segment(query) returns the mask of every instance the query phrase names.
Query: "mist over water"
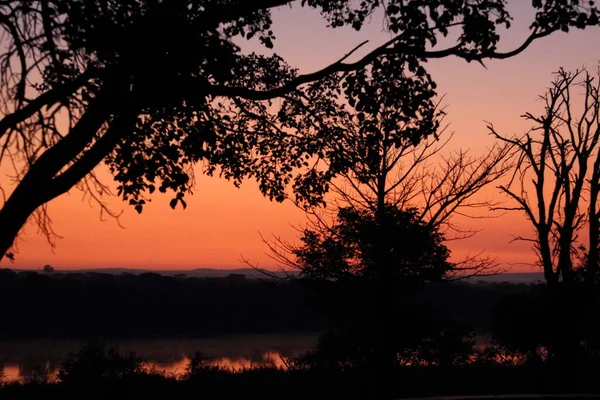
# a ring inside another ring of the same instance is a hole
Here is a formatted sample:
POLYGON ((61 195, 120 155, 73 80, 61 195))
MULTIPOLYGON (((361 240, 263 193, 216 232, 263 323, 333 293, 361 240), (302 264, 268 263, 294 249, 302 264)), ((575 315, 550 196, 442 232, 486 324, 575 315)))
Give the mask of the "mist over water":
MULTIPOLYGON (((105 342, 107 348, 113 348, 121 354, 133 353, 143 360, 146 368, 162 371, 168 375, 180 375, 185 373, 191 359, 198 351, 207 359, 208 364, 232 370, 239 370, 257 367, 285 367, 285 359, 300 356, 315 347, 318 337, 318 333, 296 333, 294 334, 268 334, 234 335, 215 338, 187 339, 147 339, 109 340, 105 342)), ((21 380, 45 374, 55 376, 61 365, 69 354, 80 350, 86 341, 41 339, 30 341, 0 341, 0 375, 8 382, 21 380)))

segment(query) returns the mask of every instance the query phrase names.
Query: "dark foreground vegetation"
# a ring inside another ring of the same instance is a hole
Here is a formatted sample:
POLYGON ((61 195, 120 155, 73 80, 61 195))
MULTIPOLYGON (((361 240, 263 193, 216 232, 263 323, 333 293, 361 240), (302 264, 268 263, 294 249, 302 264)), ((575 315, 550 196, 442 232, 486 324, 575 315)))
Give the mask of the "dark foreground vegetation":
POLYGON ((35 1, 11 0, 0 2, 0 31, 4 40, 0 58, 0 162, 14 166, 13 182, 0 204, 0 258, 15 259, 15 241, 27 221, 33 221, 52 244, 56 238, 46 204, 77 186, 108 215, 116 216, 102 199, 110 192, 94 172, 104 162, 117 184, 116 194, 141 214, 154 191, 171 195, 170 208, 185 207, 194 186, 194 171, 228 178, 237 186, 247 179, 256 180, 262 193, 274 201, 292 200, 312 216, 297 245, 270 244, 275 259, 297 269, 302 280, 282 283, 233 276, 226 279, 193 279, 145 274, 139 276, 71 275, 0 272, 1 332, 2 338, 55 337, 101 338, 108 337, 215 335, 226 333, 319 330, 326 332, 313 352, 290 362, 287 369, 260 369, 235 373, 211 368, 196 357, 183 377, 171 377, 143 369, 139 361, 91 345, 67 360, 53 383, 45 375, 2 387, 1 398, 181 398, 190 396, 216 398, 369 398, 462 393, 595 391, 600 339, 597 317, 600 268, 600 87, 591 72, 560 70, 543 98, 543 114, 528 112, 522 116, 534 126, 524 134, 510 137, 488 125, 498 144, 485 154, 473 157, 461 150, 446 158, 437 143, 445 128, 445 110, 426 61, 451 57, 479 63, 516 56, 536 41, 560 31, 598 27, 600 10, 592 0, 531 0, 529 33, 517 47, 505 47, 500 39, 511 27, 511 16, 505 0, 361 0, 243 0, 57 0, 35 1), (484 208, 521 211, 531 224, 533 246, 544 274, 545 286, 447 284, 449 278, 494 270, 495 260, 483 256, 452 262, 447 241, 473 235, 455 224, 453 217, 484 208), (329 29, 345 27, 359 31, 378 15, 390 40, 363 50, 363 43, 337 53, 336 61, 303 75, 272 50, 276 45, 272 9, 293 4, 319 12, 329 29), (505 206, 474 198, 477 191, 505 176, 513 176, 500 189, 512 201, 505 206), (340 175, 344 180, 329 221, 322 220, 315 211, 340 175), (265 47, 250 54, 242 43, 253 38, 265 47), (573 104, 575 90, 583 94, 583 108, 573 104), (437 154, 442 161, 438 167, 429 165, 437 154))
MULTIPOLYGON (((394 339, 399 363, 385 371, 387 379, 381 380, 371 365, 372 344, 364 341, 365 333, 355 325, 347 325, 349 320, 361 322, 364 310, 343 294, 349 290, 340 283, 258 280, 235 276, 216 278, 167 277, 155 274, 129 275, 38 273, 2 270, 0 302, 12 305, 4 310, 1 331, 4 339, 30 337, 86 337, 192 336, 238 332, 268 332, 319 329, 324 332, 316 349, 299 358, 286 360, 286 368, 257 368, 233 371, 212 366, 200 353, 195 356, 184 373, 172 375, 151 369, 134 355, 120 354, 93 342, 67 358, 57 374, 50 370, 33 373, 17 383, 5 382, 0 389, 1 399, 101 399, 110 397, 156 399, 174 398, 284 398, 366 398, 515 393, 599 393, 600 385, 595 377, 600 369, 598 328, 595 319, 577 315, 577 309, 572 309, 573 321, 580 321, 580 325, 567 327, 583 338, 566 371, 564 361, 556 357, 560 337, 566 330, 558 325, 546 286, 503 283, 442 282, 426 284, 403 297, 401 306, 389 310, 389 317, 397 334, 394 339), (315 296, 328 300, 317 312, 315 296), (346 320, 347 310, 353 310, 354 316, 346 320), (339 316, 336 320, 326 314, 332 311, 339 316)), ((597 293, 586 299, 585 313, 589 313, 598 298, 597 293)))
MULTIPOLYGON (((315 352, 301 358, 288 360, 287 368, 258 368, 234 371, 210 366, 200 354, 196 355, 182 374, 174 375, 146 368, 141 360, 132 355, 123 355, 97 344, 88 344, 77 353, 70 356, 63 364, 57 375, 42 373, 28 377, 21 383, 7 383, 0 385, 0 398, 6 399, 103 399, 116 396, 126 399, 182 399, 192 396, 199 399, 230 399, 249 398, 272 399, 332 399, 375 398, 381 396, 381 388, 370 378, 370 374, 358 367, 331 366, 315 352)), ((417 397, 443 395, 478 395, 524 393, 600 393, 600 383, 595 379, 600 363, 599 357, 589 357, 576 382, 566 386, 559 366, 551 361, 540 363, 533 360, 509 361, 506 352, 495 348, 477 353, 477 358, 470 362, 460 362, 453 365, 403 365, 393 372, 393 383, 386 393, 391 397, 417 397)))

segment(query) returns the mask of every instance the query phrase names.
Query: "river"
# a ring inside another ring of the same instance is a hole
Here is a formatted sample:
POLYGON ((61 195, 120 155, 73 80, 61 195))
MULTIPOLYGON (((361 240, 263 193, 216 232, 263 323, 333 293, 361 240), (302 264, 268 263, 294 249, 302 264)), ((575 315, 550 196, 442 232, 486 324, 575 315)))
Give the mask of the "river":
MULTIPOLYGON (((313 348, 317 344, 318 333, 296 333, 294 334, 267 334, 233 335, 212 338, 186 339, 139 339, 105 340, 106 348, 113 348, 123 355, 133 353, 144 361, 146 366, 160 370, 168 374, 179 375, 184 373, 191 357, 198 351, 209 360, 210 364, 234 370, 262 366, 285 366, 285 359, 301 355, 313 348)), ((27 341, 16 340, 0 341, 0 374, 6 382, 16 381, 32 376, 43 374, 56 375, 61 364, 70 353, 78 352, 86 341, 40 339, 27 341)))

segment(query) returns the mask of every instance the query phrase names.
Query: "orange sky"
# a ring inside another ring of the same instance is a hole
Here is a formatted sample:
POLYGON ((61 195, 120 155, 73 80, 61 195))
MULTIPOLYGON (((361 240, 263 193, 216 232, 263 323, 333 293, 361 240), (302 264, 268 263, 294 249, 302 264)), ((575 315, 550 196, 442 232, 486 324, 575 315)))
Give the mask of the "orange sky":
MULTIPOLYGON (((291 204, 273 203, 261 196, 254 182, 248 181, 239 190, 223 179, 198 176, 194 195, 187 199, 187 210, 171 210, 167 196, 155 196, 141 216, 116 198, 110 200, 113 210, 123 211, 120 221, 125 228, 120 228, 114 220, 100 221, 99 209, 82 200, 82 193, 74 190, 51 203, 49 207, 56 232, 61 236, 54 253, 43 236, 36 234, 36 228, 29 225, 19 244, 19 252, 14 263, 3 261, 1 266, 16 268, 39 268, 49 263, 59 269, 115 267, 167 269, 185 269, 203 267, 234 268, 245 267, 239 260, 243 257, 264 267, 273 267, 274 263, 266 256, 259 232, 266 236, 274 234, 292 241, 297 235, 292 226, 304 222, 304 215, 291 204)), ((526 111, 541 112, 541 104, 536 100, 553 79, 551 73, 559 68, 574 69, 585 65, 593 68, 600 58, 599 28, 565 34, 560 33, 536 42, 524 53, 512 59, 486 62, 488 69, 456 59, 433 60, 429 64, 429 70, 439 85, 439 94, 444 94, 451 128, 456 134, 449 148, 471 148, 475 154, 494 142, 486 133, 484 120, 492 122, 503 133, 523 133, 529 126, 518 117, 526 111)), ((274 30, 277 36, 275 51, 303 72, 311 72, 337 59, 367 38, 374 47, 389 38, 381 29, 381 21, 377 18, 362 32, 326 29, 324 23, 313 10, 283 7, 274 14, 274 30)), ((513 235, 524 235, 531 231, 523 215, 512 213, 493 219, 467 221, 474 228, 483 230, 474 238, 449 244, 455 257, 484 250, 497 258, 503 266, 533 261, 532 252, 526 243, 509 243, 513 235)), ((515 29, 502 36, 501 50, 515 47, 527 34, 527 1, 512 0, 511 5, 515 19, 515 29)), ((488 188, 486 195, 492 197, 501 196, 495 188, 488 188)), ((533 270, 529 267, 515 265, 512 271, 533 270)))

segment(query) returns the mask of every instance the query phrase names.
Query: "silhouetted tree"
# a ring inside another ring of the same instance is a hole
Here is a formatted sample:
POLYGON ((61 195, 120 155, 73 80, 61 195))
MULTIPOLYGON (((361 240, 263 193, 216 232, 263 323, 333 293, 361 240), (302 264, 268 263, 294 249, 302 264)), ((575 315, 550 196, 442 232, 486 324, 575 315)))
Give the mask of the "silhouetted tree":
POLYGON ((490 260, 476 260, 472 258, 458 265, 447 261, 450 253, 444 244, 445 237, 440 229, 453 229, 463 235, 450 221, 454 213, 466 207, 489 206, 489 202, 473 201, 473 196, 485 185, 501 177, 508 169, 506 146, 495 148, 480 158, 472 158, 462 151, 443 159, 439 153, 448 141, 440 142, 444 112, 434 100, 435 92, 428 82, 417 75, 394 77, 394 84, 368 70, 356 75, 365 91, 363 103, 349 101, 349 108, 337 128, 343 132, 336 141, 329 142, 326 162, 330 165, 348 165, 340 177, 331 181, 334 190, 336 215, 330 221, 314 213, 308 228, 303 230, 300 246, 280 240, 268 244, 274 258, 284 266, 298 269, 302 276, 311 280, 331 282, 321 300, 342 326, 341 342, 348 342, 347 351, 356 364, 369 366, 387 385, 386 375, 399 365, 399 355, 407 348, 423 348, 421 341, 434 335, 434 323, 416 315, 404 301, 407 294, 424 283, 444 279, 448 273, 460 268, 478 272, 491 266, 490 260), (437 158, 442 160, 438 168, 432 167, 437 158))
POLYGON ((440 279, 453 267, 447 260, 450 251, 442 244, 443 236, 433 227, 419 220, 416 211, 412 209, 401 210, 391 205, 385 205, 381 215, 376 216, 368 210, 357 210, 349 207, 340 209, 335 224, 326 232, 306 230, 301 238, 303 245, 293 250, 297 265, 301 270, 302 275, 310 279, 325 280, 372 280, 381 278, 389 282, 399 282, 407 286, 440 279), (380 258, 385 257, 385 261, 380 258))
POLYGON ((51 273, 55 272, 55 268, 48 264, 42 268, 42 271, 45 273, 51 273))
MULTIPOLYGON (((598 265, 600 166, 600 85, 598 72, 595 77, 585 69, 570 72, 560 69, 547 93, 540 98, 544 101, 544 112, 539 116, 527 112, 523 117, 535 125, 523 137, 507 137, 500 134, 490 125, 491 132, 500 140, 511 145, 516 152, 517 167, 509 182, 499 188, 517 204, 510 209, 524 212, 534 229, 534 237, 518 237, 519 240, 532 241, 548 287, 534 305, 540 308, 538 312, 545 316, 536 345, 546 347, 559 362, 562 369, 562 384, 575 386, 583 357, 589 355, 598 334, 595 321, 598 310, 597 290, 592 283, 597 282, 598 265), (582 354, 587 347, 587 354, 582 354)), ((513 324, 514 336, 520 337, 521 324, 513 324)))
MULTIPOLYGON (((399 365, 399 355, 407 348, 416 348, 421 341, 431 333, 431 321, 415 312, 403 301, 410 290, 428 281, 439 280, 453 267, 447 260, 450 251, 442 244, 443 237, 436 228, 419 220, 415 210, 402 210, 393 205, 385 204, 383 209, 376 214, 369 210, 359 210, 351 208, 341 208, 336 221, 328 232, 305 231, 301 239, 302 245, 293 250, 296 265, 301 269, 302 276, 312 280, 332 280, 321 299, 338 324, 338 335, 335 340, 343 347, 342 355, 355 367, 366 367, 373 373, 378 392, 385 391, 391 374, 399 365)), ((321 351, 330 351, 328 346, 321 351)))
MULTIPOLYGON (((303 232, 300 246, 281 240, 268 244, 274 259, 283 266, 300 270, 306 276, 327 279, 340 279, 349 274, 358 275, 363 274, 347 262, 339 264, 339 257, 355 259, 355 252, 348 248, 341 252, 340 247, 363 246, 356 240, 365 240, 364 245, 373 246, 381 238, 380 255, 372 251, 360 256, 359 264, 372 263, 380 264, 388 251, 426 251, 424 247, 411 248, 402 244, 403 236, 393 244, 386 244, 389 236, 387 224, 427 226, 430 234, 442 238, 447 234, 453 234, 455 238, 464 238, 476 233, 460 229, 451 219, 457 214, 466 215, 469 209, 481 207, 488 208, 496 203, 474 197, 480 189, 502 177, 511 167, 508 157, 509 146, 496 146, 480 157, 472 157, 462 150, 445 156, 442 151, 453 135, 442 137, 447 127, 442 126, 445 113, 434 100, 435 90, 418 76, 394 77, 394 84, 365 70, 358 78, 365 89, 364 103, 360 105, 352 101, 336 129, 342 131, 337 140, 326 143, 328 165, 348 165, 339 177, 331 181, 333 202, 332 219, 318 208, 309 212, 309 225, 303 232), (338 236, 344 233, 343 229, 366 230, 350 240, 338 236), (299 256, 306 248, 311 253, 321 253, 318 260, 306 260, 299 256), (374 226, 381 226, 382 232, 378 233, 374 226), (339 248, 330 250, 331 243, 339 248), (328 256, 332 265, 326 265, 328 256), (370 217, 369 226, 364 222, 370 217), (322 245, 322 251, 315 250, 322 245)), ((470 257, 436 274, 435 279, 442 277, 451 270, 456 274, 475 274, 493 267, 493 260, 470 257)), ((422 267, 416 264, 413 272, 402 271, 403 276, 428 274, 417 270, 422 267)), ((384 268, 396 268, 391 264, 384 268)))
MULTIPOLYGON (((448 127, 442 125, 445 113, 433 99, 435 91, 412 77, 404 77, 396 79, 395 87, 405 96, 391 96, 382 86, 386 85, 382 78, 363 77, 371 106, 353 109, 346 121, 346 131, 339 140, 331 143, 330 162, 350 165, 340 174, 342 179, 333 180, 331 184, 338 207, 350 207, 360 210, 368 210, 377 216, 385 212, 387 205, 414 212, 415 219, 455 239, 470 237, 477 232, 463 229, 452 221, 455 215, 467 216, 478 208, 488 209, 496 202, 475 197, 482 188, 502 177, 511 167, 508 157, 509 146, 495 146, 482 155, 475 158, 462 150, 444 154, 445 147, 452 138, 453 134, 444 134, 448 127)), ((468 256, 464 261, 455 264, 453 269, 455 276, 480 273, 495 266, 492 259, 468 256)), ((320 230, 327 230, 327 221, 313 214, 313 225, 320 230)))
POLYGON ((219 173, 237 184, 249 175, 258 179, 261 191, 273 199, 283 200, 286 186, 292 185, 299 201, 318 202, 329 178, 344 168, 325 170, 310 168, 294 175, 309 157, 322 157, 322 144, 335 139, 334 120, 339 108, 331 100, 337 97, 340 85, 345 81, 347 98, 361 105, 365 94, 359 77, 367 68, 391 81, 410 71, 433 85, 423 66, 427 59, 456 55, 468 61, 509 58, 520 53, 535 40, 559 30, 598 24, 596 7, 583 7, 579 1, 533 1, 536 12, 529 37, 515 49, 505 53, 497 52, 498 26, 509 26, 510 19, 503 0, 440 0, 431 2, 366 0, 359 3, 350 1, 304 0, 300 4, 319 9, 332 28, 349 25, 360 31, 365 21, 381 9, 391 40, 359 56, 360 45, 335 62, 314 73, 301 75, 277 55, 244 54, 232 40, 256 37, 266 48, 273 48, 275 36, 271 28, 271 11, 274 7, 291 4, 293 0, 192 0, 172 1, 150 0, 69 0, 28 1, 12 0, 0 4, 0 24, 5 44, 0 55, 0 90, 2 119, 0 123, 0 161, 11 160, 15 167, 17 183, 0 210, 0 256, 4 256, 31 215, 50 239, 53 233, 44 205, 77 185, 88 193, 107 211, 101 196, 108 191, 92 172, 105 159, 118 184, 118 194, 140 212, 152 191, 174 192, 170 206, 185 205, 184 196, 192 188, 194 163, 205 161, 205 173, 219 173), (447 48, 436 46, 438 37, 450 34, 457 40, 447 48), (314 127, 309 136, 294 134, 303 124, 314 127))
POLYGON ((523 137, 509 137, 501 135, 490 124, 489 129, 497 138, 513 147, 518 158, 517 167, 510 181, 499 188, 517 204, 509 210, 523 211, 533 226, 535 234, 533 238, 521 237, 517 239, 532 241, 547 283, 551 288, 558 285, 573 286, 579 278, 590 284, 597 279, 600 212, 599 208, 600 176, 600 75, 592 76, 586 69, 570 72, 560 69, 548 92, 540 98, 544 101, 544 113, 538 116, 527 112, 523 117, 535 125, 523 137))

